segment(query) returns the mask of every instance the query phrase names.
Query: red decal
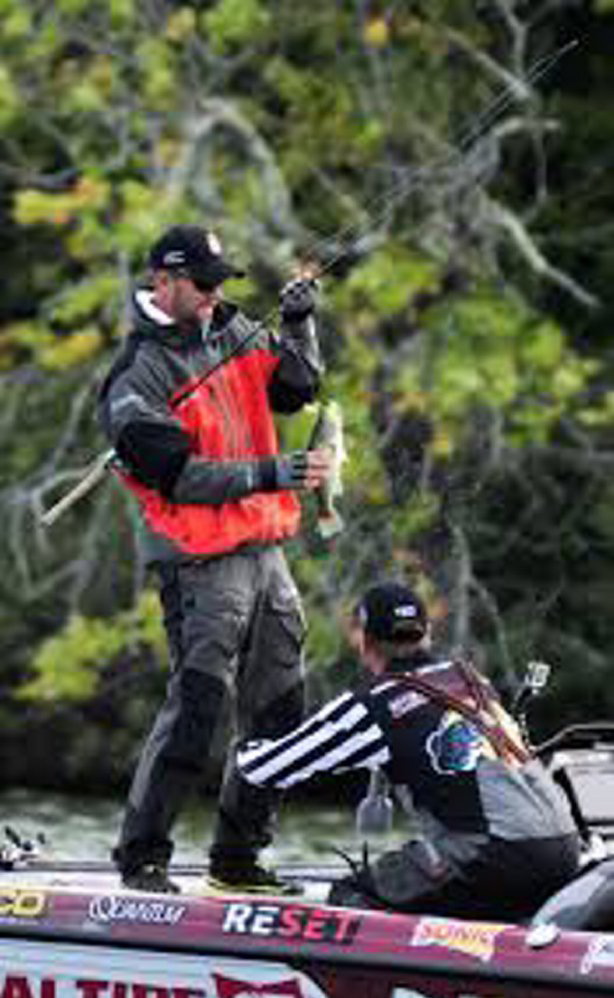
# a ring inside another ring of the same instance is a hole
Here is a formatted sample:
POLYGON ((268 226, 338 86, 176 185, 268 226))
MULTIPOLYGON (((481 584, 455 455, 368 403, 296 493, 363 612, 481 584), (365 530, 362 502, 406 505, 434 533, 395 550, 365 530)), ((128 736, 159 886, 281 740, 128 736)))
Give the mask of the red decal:
POLYGON ((290 938, 300 938, 303 930, 303 923, 304 911, 291 908, 285 908, 281 910, 280 921, 279 935, 283 937, 287 936, 290 938))
POLYGON ((213 977, 217 990, 217 998, 304 998, 300 984, 297 979, 262 984, 231 979, 214 973, 213 977))
POLYGON ((308 941, 322 941, 325 937, 325 930, 327 923, 327 913, 316 909, 311 914, 305 926, 304 934, 303 938, 308 941))
POLYGON ((31 990, 26 977, 16 976, 6 976, 3 988, 0 998, 33 998, 31 990))
POLYGON ((168 988, 154 985, 140 984, 136 983, 132 985, 132 998, 169 998, 169 993, 168 988))
POLYGON ((99 998, 99 993, 107 988, 109 982, 98 980, 76 980, 76 987, 83 992, 83 998, 99 998))
POLYGON ((336 929, 334 936, 334 940, 340 942, 350 941, 353 937, 359 924, 359 920, 349 912, 345 914, 341 912, 337 914, 336 929))

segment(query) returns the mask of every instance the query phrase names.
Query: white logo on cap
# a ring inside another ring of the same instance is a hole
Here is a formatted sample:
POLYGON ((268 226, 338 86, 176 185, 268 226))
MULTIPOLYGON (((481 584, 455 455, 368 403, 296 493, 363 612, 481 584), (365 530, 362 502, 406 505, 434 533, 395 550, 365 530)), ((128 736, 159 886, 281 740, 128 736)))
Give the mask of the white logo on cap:
POLYGON ((185 263, 185 254, 183 250, 171 250, 166 253, 163 258, 163 263, 167 265, 181 264, 185 263))
POLYGON ((394 616, 399 617, 404 619, 413 618, 417 616, 417 608, 411 604, 399 606, 394 609, 394 616))
POLYGON ((222 254, 222 247, 220 242, 218 238, 215 233, 209 232, 207 235, 207 239, 208 247, 211 253, 218 256, 222 254))

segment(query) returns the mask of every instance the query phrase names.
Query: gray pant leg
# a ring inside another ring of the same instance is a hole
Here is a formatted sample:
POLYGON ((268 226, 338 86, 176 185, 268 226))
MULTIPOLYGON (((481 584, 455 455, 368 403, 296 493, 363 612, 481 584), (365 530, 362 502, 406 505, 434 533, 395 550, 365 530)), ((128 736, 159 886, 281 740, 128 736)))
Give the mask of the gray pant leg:
MULTIPOLYGON (((304 711, 304 682, 303 651, 305 624, 300 598, 281 548, 270 548, 258 554, 260 585, 259 598, 252 618, 248 639, 242 653, 237 682, 237 738, 279 737, 301 723, 304 711)), ((211 852, 211 862, 250 861, 272 838, 279 792, 250 786, 236 771, 233 750, 229 755, 221 795, 217 822, 211 852)))
POLYGON ((178 813, 188 794, 211 760, 212 748, 219 739, 237 664, 239 650, 244 640, 255 598, 255 567, 242 556, 235 554, 223 558, 164 569, 161 595, 173 668, 165 700, 143 749, 132 784, 118 846, 114 854, 118 865, 125 871, 145 861, 169 859, 172 851, 171 830, 178 813))
POLYGON ((332 885, 328 899, 329 903, 353 907, 360 906, 410 911, 418 908, 418 902, 425 897, 432 898, 453 884, 458 876, 458 869, 442 857, 427 840, 410 840, 399 849, 385 851, 374 862, 332 885))
POLYGON ((241 738, 258 737, 278 738, 302 722, 304 713, 304 671, 303 650, 306 628, 301 600, 282 549, 275 547, 262 552, 260 556, 261 597, 254 611, 248 643, 243 653, 237 680, 238 733, 241 738))

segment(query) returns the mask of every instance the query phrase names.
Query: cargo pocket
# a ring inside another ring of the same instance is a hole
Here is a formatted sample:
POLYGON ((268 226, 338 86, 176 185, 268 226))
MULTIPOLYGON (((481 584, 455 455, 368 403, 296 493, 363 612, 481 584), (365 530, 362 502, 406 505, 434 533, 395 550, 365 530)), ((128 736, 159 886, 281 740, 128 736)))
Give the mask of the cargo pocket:
POLYGON ((286 594, 279 594, 270 598, 264 621, 264 640, 274 661, 280 665, 289 668, 296 667, 300 669, 302 660, 302 651, 306 634, 306 619, 300 602, 296 594, 291 590, 286 594))
POLYGON ((250 666, 242 678, 239 702, 241 732, 246 737, 278 737, 300 723, 303 717, 305 696, 302 650, 306 631, 305 619, 295 591, 288 587, 269 596, 259 616, 249 657, 250 666))

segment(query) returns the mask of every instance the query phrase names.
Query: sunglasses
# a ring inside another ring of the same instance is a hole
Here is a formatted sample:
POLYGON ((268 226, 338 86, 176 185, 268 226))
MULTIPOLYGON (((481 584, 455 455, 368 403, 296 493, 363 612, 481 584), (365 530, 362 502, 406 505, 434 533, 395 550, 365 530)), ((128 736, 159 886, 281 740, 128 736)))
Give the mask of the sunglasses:
POLYGON ((190 280, 198 291, 202 293, 211 293, 217 289, 220 285, 219 283, 212 283, 210 279, 208 280, 202 277, 195 276, 187 270, 182 268, 179 268, 171 272, 175 278, 182 278, 190 280))

